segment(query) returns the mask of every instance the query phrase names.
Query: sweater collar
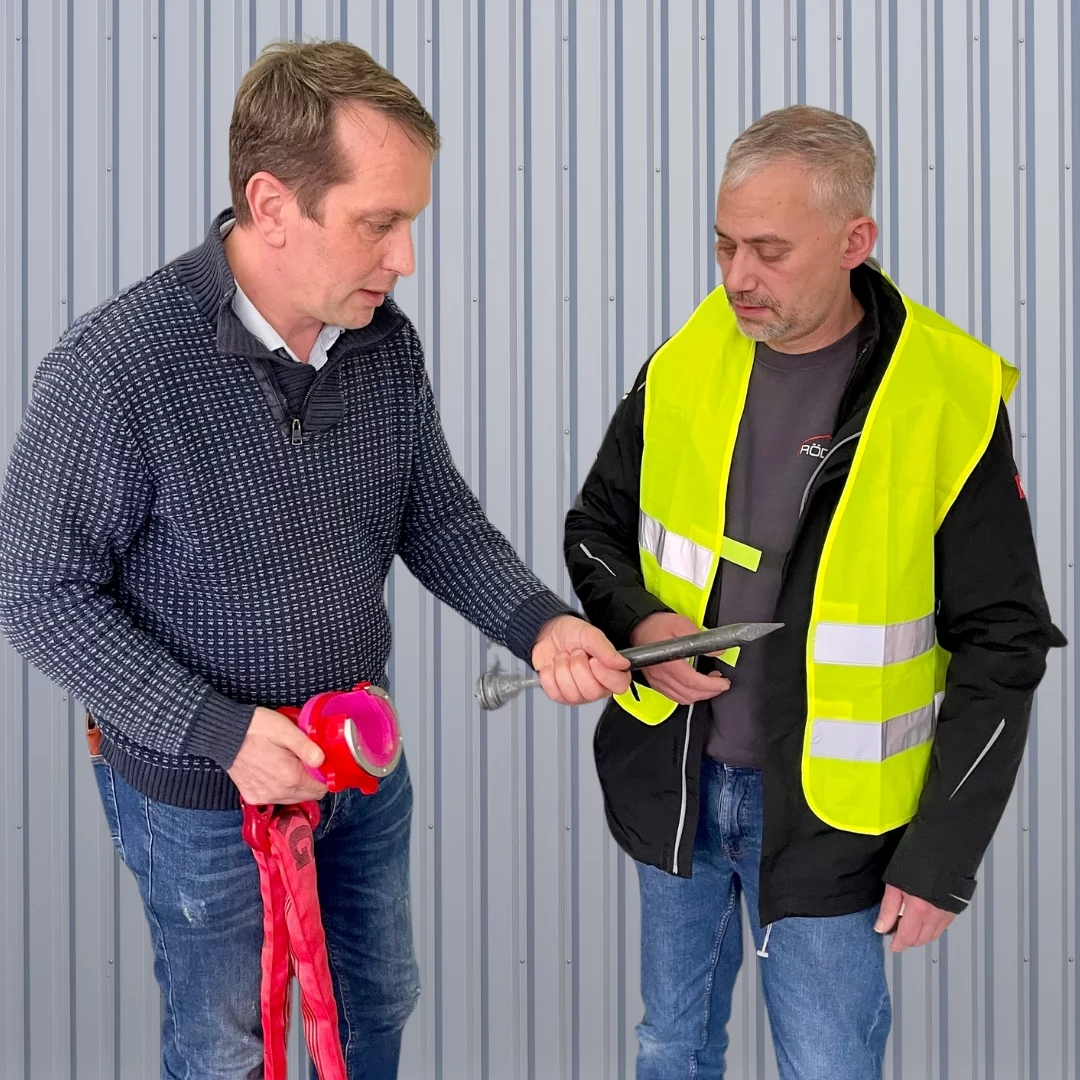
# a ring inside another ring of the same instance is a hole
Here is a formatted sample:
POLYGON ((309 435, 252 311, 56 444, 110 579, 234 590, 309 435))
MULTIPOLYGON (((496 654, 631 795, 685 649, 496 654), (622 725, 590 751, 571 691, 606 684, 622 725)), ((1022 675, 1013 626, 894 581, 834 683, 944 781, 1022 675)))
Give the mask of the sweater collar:
MULTIPOLYGON (((223 224, 235 216, 230 207, 214 218, 202 243, 176 259, 173 264, 178 279, 190 295, 197 309, 216 329, 216 347, 221 354, 276 358, 243 324, 232 309, 232 299, 237 287, 226 256, 221 230, 223 224)), ((336 349, 357 352, 367 351, 396 332, 407 319, 388 296, 382 305, 376 308, 371 322, 365 327, 345 331, 338 340, 336 349)))

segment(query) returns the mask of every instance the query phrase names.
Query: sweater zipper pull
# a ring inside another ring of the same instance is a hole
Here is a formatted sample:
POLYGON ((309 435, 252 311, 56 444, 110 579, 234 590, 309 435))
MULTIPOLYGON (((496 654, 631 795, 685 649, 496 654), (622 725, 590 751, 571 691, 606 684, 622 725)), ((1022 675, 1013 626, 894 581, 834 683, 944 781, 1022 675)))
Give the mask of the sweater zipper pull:
POLYGON ((291 423, 291 428, 290 441, 292 445, 301 445, 303 436, 301 420, 299 417, 294 417, 291 423))

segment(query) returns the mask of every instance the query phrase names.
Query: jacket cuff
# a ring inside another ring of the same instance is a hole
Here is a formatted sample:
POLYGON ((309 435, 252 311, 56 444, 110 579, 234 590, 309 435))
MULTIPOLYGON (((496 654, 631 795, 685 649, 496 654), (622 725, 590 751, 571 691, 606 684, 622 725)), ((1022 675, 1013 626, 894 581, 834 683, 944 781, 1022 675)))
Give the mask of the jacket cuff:
POLYGON ((915 865, 908 861, 894 856, 884 875, 885 882, 904 892, 927 901, 940 909, 958 914, 966 910, 973 896, 977 884, 975 877, 967 877, 954 871, 927 865, 915 865))
POLYGON ((255 706, 240 704, 212 689, 204 700, 182 747, 182 753, 208 758, 226 770, 233 764, 252 720, 255 706))
POLYGON ((646 590, 642 589, 624 590, 619 603, 611 605, 604 618, 598 623, 616 648, 620 650, 631 647, 631 632, 642 622, 651 615, 658 613, 672 613, 672 609, 646 590))
POLYGON ((506 636, 505 644, 517 658, 530 663, 532 650, 543 626, 557 616, 575 613, 558 596, 548 590, 544 590, 523 602, 515 611, 510 619, 505 632, 506 636))

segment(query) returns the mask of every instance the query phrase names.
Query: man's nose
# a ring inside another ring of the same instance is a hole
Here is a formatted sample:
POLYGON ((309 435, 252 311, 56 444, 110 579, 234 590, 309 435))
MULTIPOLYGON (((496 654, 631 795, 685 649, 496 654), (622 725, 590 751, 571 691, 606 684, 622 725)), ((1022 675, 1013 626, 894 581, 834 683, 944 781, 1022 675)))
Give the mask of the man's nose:
POLYGON ((400 277, 408 277, 414 272, 416 263, 414 247, 410 222, 402 222, 399 228, 394 230, 389 248, 382 267, 400 277))
POLYGON ((752 255, 743 249, 737 249, 723 272, 723 282, 726 290, 730 293, 745 293, 754 291, 758 284, 752 265, 752 255))

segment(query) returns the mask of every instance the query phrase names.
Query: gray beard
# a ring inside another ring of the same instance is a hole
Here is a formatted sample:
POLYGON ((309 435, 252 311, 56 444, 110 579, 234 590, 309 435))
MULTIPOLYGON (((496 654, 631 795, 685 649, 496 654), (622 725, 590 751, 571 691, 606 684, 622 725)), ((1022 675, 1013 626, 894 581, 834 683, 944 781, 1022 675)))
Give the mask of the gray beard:
POLYGON ((793 326, 790 320, 782 320, 763 323, 740 319, 736 316, 737 324, 743 335, 753 340, 765 343, 783 340, 790 336, 793 326))

